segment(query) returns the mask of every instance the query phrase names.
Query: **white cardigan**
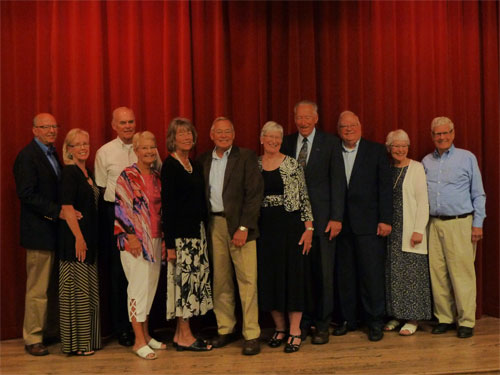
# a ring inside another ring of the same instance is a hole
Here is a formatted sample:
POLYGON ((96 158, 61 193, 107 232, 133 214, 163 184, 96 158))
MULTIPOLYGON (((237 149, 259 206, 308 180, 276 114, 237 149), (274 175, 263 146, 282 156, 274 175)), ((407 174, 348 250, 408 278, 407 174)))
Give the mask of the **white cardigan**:
POLYGON ((402 188, 403 196, 403 224, 402 251, 407 252, 423 254, 427 254, 427 237, 426 228, 429 218, 429 208, 426 175, 422 164, 411 159, 405 176, 402 188), (414 247, 411 246, 411 237, 414 231, 423 235, 423 241, 414 247))

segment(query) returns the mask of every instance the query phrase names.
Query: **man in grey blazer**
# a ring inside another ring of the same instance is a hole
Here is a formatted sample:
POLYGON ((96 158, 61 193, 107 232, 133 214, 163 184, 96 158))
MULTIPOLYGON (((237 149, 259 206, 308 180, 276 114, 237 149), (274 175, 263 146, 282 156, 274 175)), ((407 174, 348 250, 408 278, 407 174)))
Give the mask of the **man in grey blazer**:
POLYGON ((335 238, 341 230, 344 204, 344 188, 341 177, 342 170, 341 161, 340 140, 336 137, 321 131, 316 126, 319 118, 316 103, 304 100, 297 103, 294 108, 295 120, 298 132, 285 137, 283 141, 281 151, 285 154, 297 159, 304 169, 306 181, 314 218, 314 231, 313 242, 310 254, 311 274, 313 278, 313 306, 303 314, 301 326, 303 340, 307 337, 311 327, 316 327, 311 342, 315 344, 326 344, 329 340, 329 325, 331 321, 333 312, 334 284, 335 238))
POLYGON ((243 348, 243 355, 254 355, 260 352, 259 336, 260 330, 258 319, 256 239, 258 235, 258 218, 263 195, 263 180, 257 164, 257 157, 253 151, 232 145, 235 135, 233 123, 225 117, 217 117, 211 127, 210 136, 215 145, 214 149, 201 155, 199 160, 203 167, 206 186, 206 192, 210 215, 211 252, 213 268, 213 290, 214 310, 218 326, 218 337, 211 342, 215 348, 222 347, 237 339, 234 329, 236 324, 233 273, 235 271, 242 307, 243 323, 242 332, 245 340, 243 348))

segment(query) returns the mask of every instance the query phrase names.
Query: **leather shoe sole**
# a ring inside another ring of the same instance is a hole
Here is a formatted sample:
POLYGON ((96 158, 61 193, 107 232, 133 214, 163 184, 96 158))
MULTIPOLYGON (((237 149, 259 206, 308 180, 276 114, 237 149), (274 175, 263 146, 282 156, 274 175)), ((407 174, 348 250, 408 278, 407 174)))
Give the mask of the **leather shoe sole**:
POLYGON ((25 348, 26 352, 34 356, 44 356, 49 354, 48 349, 41 343, 38 343, 30 345, 25 345, 25 348))
POLYGON ((457 337, 462 338, 469 338, 473 336, 473 328, 461 326, 458 329, 457 333, 457 337))
POLYGON ((316 345, 320 345, 325 344, 329 342, 329 331, 318 331, 316 332, 315 332, 311 340, 311 343, 316 345))
POLYGON ((384 335, 382 329, 380 328, 370 328, 369 331, 368 336, 369 340, 374 342, 379 341, 383 338, 384 335))
POLYGON ((260 353, 260 343, 258 337, 257 339, 245 340, 243 347, 242 354, 245 355, 255 355, 260 353))
POLYGON ((447 331, 452 329, 456 326, 453 324, 444 323, 440 323, 432 329, 432 334, 443 334, 447 332, 447 331))

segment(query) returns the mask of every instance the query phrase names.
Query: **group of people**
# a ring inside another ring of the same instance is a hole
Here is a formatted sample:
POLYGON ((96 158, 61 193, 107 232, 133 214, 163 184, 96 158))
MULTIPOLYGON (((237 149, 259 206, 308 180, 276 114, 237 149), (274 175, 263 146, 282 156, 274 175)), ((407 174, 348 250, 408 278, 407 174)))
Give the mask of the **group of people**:
POLYGON ((338 137, 318 129, 318 105, 306 100, 296 103, 293 113, 298 132, 286 136, 281 125, 269 120, 261 129, 262 156, 234 144, 235 130, 230 118, 218 117, 213 122, 209 133, 215 147, 194 160, 189 157, 199 134, 190 120, 178 117, 169 124, 166 142, 169 156, 161 162, 155 137, 150 131, 136 132, 135 113, 125 106, 114 109, 112 125, 118 136, 96 152, 94 176, 85 164, 89 156, 89 134, 81 129, 70 129, 63 143, 63 168, 54 147, 59 128, 53 115, 41 112, 33 120, 34 140, 19 153, 14 166, 17 192, 21 202, 21 245, 26 248, 27 282, 23 335, 27 352, 36 356, 49 354, 42 340, 47 316, 47 290, 56 250, 59 266, 60 333, 63 353, 86 356, 101 348, 97 258, 106 257, 110 282, 112 324, 121 345, 130 346, 139 357, 153 360, 167 345, 150 336, 148 319, 159 280, 162 260, 167 261, 167 320, 177 320, 173 343, 177 351, 208 351, 238 340, 234 280, 238 288, 242 315, 243 355, 260 353, 259 311, 270 312, 276 328, 267 345, 275 349, 284 344, 285 353, 295 353, 310 334, 312 344, 328 343, 331 323, 336 323, 332 335, 341 336, 366 324, 370 341, 382 340, 384 332, 397 329, 404 337, 415 333, 421 320, 430 320, 433 312, 438 321, 431 333, 443 333, 457 325, 457 337, 466 338, 474 334, 476 289, 474 263, 476 244, 481 238, 486 199, 476 158, 470 152, 454 147, 454 126, 450 118, 438 117, 431 122, 431 134, 436 149, 420 163, 408 158, 409 137, 403 129, 389 132, 385 146, 362 138, 362 125, 356 113, 344 110, 338 118, 338 137), (197 338, 190 329, 190 319, 214 309, 218 333, 211 341, 197 338))

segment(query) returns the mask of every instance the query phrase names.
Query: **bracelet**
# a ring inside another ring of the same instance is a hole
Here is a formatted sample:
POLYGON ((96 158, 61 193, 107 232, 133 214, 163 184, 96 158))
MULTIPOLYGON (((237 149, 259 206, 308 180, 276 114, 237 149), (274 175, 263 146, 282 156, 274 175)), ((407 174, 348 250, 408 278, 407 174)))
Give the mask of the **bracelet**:
POLYGON ((306 230, 310 231, 314 231, 314 227, 306 227, 306 230))

